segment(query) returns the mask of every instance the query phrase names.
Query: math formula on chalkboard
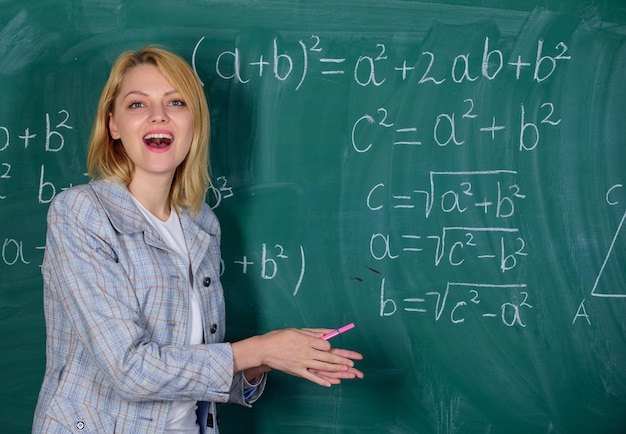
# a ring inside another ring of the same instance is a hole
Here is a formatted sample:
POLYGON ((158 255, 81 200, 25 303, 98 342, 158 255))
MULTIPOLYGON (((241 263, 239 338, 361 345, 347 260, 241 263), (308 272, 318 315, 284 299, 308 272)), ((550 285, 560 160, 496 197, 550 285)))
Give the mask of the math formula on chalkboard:
MULTIPOLYGON (((359 208, 352 210, 375 220, 382 214, 407 224, 395 224, 363 235, 362 253, 374 263, 368 268, 379 276, 379 316, 384 317, 408 313, 429 314, 436 322, 448 317, 453 324, 467 321, 461 313, 468 305, 475 307, 477 317, 498 319, 504 325, 525 327, 525 318, 531 316, 536 290, 522 278, 529 266, 527 260, 541 245, 541 240, 530 241, 518 209, 523 205, 525 212, 540 212, 541 198, 528 193, 525 183, 534 173, 520 159, 535 160, 542 146, 551 146, 563 123, 562 107, 545 89, 567 74, 576 58, 565 39, 536 39, 523 46, 501 48, 488 36, 480 36, 472 51, 460 46, 428 49, 416 41, 400 44, 400 54, 393 51, 397 41, 374 40, 345 46, 314 33, 290 39, 274 37, 252 46, 234 45, 216 54, 209 65, 202 54, 212 44, 202 35, 193 46, 192 63, 202 81, 207 81, 200 70, 236 86, 255 87, 267 79, 296 94, 314 85, 319 93, 339 79, 355 90, 393 88, 393 94, 401 97, 400 102, 392 100, 383 92, 379 101, 368 97, 368 104, 349 107, 353 116, 344 127, 341 152, 357 166, 367 159, 371 165, 395 153, 429 155, 440 152, 446 156, 439 168, 435 162, 418 173, 411 157, 394 164, 391 180, 386 166, 382 170, 382 181, 364 185, 359 208), (419 264, 420 271, 445 267, 488 270, 480 280, 442 280, 439 286, 407 294, 411 281, 394 282, 394 276, 386 276, 379 265, 402 262, 419 264), (489 153, 506 155, 493 164, 453 164, 454 170, 445 170, 447 159, 489 153), (424 104, 422 95, 443 100, 444 104, 424 104), (402 296, 393 295, 396 284, 405 288, 402 296), (443 215, 448 223, 437 224, 443 215), (523 93, 515 88, 522 82, 523 93)), ((269 279, 264 266, 271 265, 274 277, 279 268, 263 243, 263 250, 254 262, 246 255, 230 261, 244 274, 259 263, 259 277, 269 279)), ((294 297, 305 279, 305 246, 299 245, 297 280, 292 284, 294 297)), ((219 180, 227 194, 215 193, 215 204, 233 195, 226 176, 219 180)), ((572 312, 572 323, 581 317, 589 321, 582 298, 578 309, 572 312)), ((279 260, 287 261, 281 244, 276 244, 279 260)), ((607 186, 607 192, 621 188, 621 184, 607 186)), ((588 295, 595 295, 595 285, 588 295)))

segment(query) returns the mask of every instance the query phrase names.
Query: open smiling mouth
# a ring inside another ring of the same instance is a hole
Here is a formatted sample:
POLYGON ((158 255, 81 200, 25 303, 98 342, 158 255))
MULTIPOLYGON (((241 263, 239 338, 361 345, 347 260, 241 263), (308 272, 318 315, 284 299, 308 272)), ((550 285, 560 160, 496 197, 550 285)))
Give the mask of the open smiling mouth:
POLYGON ((157 134, 149 134, 144 136, 143 140, 146 145, 151 147, 158 148, 164 148, 170 145, 173 140, 173 136, 169 134, 163 133, 159 133, 157 134))

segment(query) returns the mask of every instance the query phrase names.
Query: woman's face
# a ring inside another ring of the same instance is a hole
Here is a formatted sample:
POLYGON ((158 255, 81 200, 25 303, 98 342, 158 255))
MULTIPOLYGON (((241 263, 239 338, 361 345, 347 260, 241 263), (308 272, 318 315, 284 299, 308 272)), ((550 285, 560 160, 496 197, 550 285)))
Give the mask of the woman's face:
POLYGON ((109 119, 109 132, 114 139, 120 139, 125 150, 135 167, 130 184, 159 182, 159 180, 171 181, 175 171, 189 152, 193 133, 193 116, 183 98, 173 87, 156 66, 147 64, 141 64, 129 69, 123 78, 120 90, 114 104, 114 110, 109 119))

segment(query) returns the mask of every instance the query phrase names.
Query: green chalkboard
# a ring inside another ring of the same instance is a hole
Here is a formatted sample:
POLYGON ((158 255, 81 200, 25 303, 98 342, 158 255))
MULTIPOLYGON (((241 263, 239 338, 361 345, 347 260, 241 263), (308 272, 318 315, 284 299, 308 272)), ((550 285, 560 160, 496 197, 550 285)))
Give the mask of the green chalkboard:
POLYGON ((235 339, 283 327, 335 327, 354 321, 357 327, 332 342, 363 352, 366 378, 327 390, 280 373, 271 373, 266 393, 253 409, 221 406, 222 433, 626 433, 626 6, 622 0, 568 1, 305 1, 3 0, 0 13, 0 432, 28 433, 46 359, 40 266, 45 246, 45 216, 50 200, 64 188, 85 182, 85 149, 96 102, 112 62, 121 51, 149 43, 166 45, 192 63, 206 89, 212 116, 212 173, 217 192, 206 195, 222 221, 228 336, 235 339))

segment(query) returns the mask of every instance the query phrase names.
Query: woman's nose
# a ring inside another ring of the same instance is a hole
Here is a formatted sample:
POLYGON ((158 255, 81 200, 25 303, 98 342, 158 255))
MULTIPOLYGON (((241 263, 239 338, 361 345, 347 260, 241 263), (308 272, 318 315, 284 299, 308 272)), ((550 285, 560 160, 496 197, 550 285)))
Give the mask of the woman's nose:
POLYGON ((163 107, 159 105, 155 105, 152 110, 151 117, 151 121, 154 122, 164 122, 168 120, 167 112, 166 111, 163 107))

